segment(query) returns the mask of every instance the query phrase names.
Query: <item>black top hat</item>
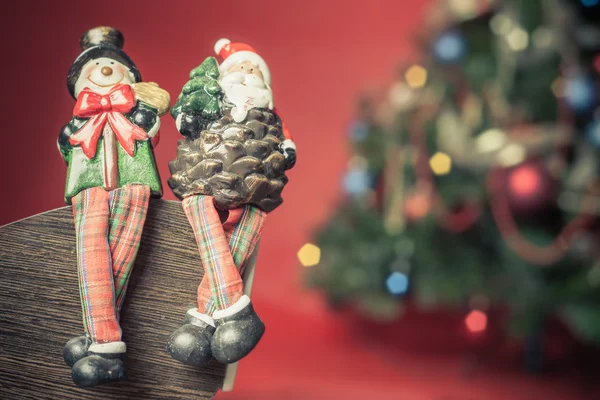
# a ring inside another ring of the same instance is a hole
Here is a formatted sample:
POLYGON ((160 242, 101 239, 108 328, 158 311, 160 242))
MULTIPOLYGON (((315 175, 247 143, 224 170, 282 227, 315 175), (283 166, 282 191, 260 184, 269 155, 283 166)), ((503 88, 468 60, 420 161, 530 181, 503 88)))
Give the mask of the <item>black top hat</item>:
POLYGON ((112 59, 121 63, 129 68, 133 75, 136 83, 142 80, 139 70, 127 54, 122 49, 124 42, 124 38, 121 32, 116 29, 109 27, 103 26, 91 29, 84 33, 80 40, 80 44, 83 51, 76 59, 71 66, 67 78, 67 86, 71 95, 75 98, 74 89, 82 69, 89 61, 104 57, 112 59))

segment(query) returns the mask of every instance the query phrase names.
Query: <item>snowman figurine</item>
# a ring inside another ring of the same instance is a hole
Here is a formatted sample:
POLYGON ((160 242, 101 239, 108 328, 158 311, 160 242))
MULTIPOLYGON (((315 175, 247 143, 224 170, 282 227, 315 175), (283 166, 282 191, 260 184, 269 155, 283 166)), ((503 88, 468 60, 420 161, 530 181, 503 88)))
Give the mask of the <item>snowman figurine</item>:
POLYGON ((76 232, 77 264, 85 334, 69 340, 63 351, 64 360, 72 369, 73 382, 82 388, 125 379, 123 358, 126 349, 118 319, 139 245, 150 197, 159 197, 163 194, 152 148, 158 143, 160 116, 169 110, 169 94, 153 83, 142 83, 140 72, 127 54, 122 50, 124 39, 118 30, 108 27, 99 27, 85 32, 80 43, 83 50, 70 67, 67 80, 68 91, 76 100, 72 119, 63 128, 58 137, 58 147, 68 167, 65 191, 65 202, 72 205, 76 232))

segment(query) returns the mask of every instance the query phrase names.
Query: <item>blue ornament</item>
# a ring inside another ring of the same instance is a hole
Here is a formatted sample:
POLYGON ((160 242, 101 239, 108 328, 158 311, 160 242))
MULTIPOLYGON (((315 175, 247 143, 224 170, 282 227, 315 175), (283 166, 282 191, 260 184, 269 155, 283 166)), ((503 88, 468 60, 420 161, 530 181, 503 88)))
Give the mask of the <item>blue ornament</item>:
POLYGON ((434 44, 433 48, 434 54, 437 60, 442 63, 455 63, 461 60, 467 52, 467 42, 461 33, 453 31, 449 31, 441 35, 434 44))
POLYGON ((599 4, 600 2, 599 0, 580 0, 583 6, 588 7, 593 7, 599 4))
POLYGON ((360 168, 356 168, 348 171, 345 175, 343 179, 343 186, 346 193, 352 195, 357 195, 362 193, 369 189, 371 184, 371 178, 366 169, 360 168))
POLYGON ((586 136, 589 142, 593 144, 596 147, 600 148, 600 121, 596 119, 589 123, 585 130, 586 136))
POLYGON ((577 112, 585 112, 590 110, 596 102, 595 83, 591 78, 584 76, 577 76, 566 79, 564 93, 567 102, 572 109, 577 112))
POLYGON ((352 122, 350 129, 351 142, 355 143, 359 142, 365 139, 368 135, 368 127, 366 123, 362 121, 357 121, 353 123, 352 122))
POLYGON ((409 282, 408 276, 406 274, 399 272, 394 272, 386 279, 386 285, 389 292, 394 295, 399 295, 404 294, 408 290, 409 282))

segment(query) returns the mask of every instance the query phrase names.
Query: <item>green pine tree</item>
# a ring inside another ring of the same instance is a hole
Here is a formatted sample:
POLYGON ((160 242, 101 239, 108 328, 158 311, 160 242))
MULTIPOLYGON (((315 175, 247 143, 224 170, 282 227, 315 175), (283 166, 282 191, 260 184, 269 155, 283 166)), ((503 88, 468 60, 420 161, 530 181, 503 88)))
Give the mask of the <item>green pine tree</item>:
POLYGON ((182 91, 171 111, 172 116, 176 119, 179 114, 183 112, 200 114, 199 115, 208 122, 215 120, 221 115, 220 102, 223 95, 222 90, 218 82, 219 74, 218 63, 214 57, 209 57, 204 60, 202 64, 195 68, 190 73, 190 80, 183 86, 182 91))

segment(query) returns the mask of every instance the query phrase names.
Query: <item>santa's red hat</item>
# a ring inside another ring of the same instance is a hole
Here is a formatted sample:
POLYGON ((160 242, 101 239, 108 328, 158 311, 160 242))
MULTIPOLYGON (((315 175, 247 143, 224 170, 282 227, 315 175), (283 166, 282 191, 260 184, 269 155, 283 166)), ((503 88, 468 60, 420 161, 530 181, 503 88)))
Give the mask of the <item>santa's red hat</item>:
POLYGON ((229 39, 223 38, 217 41, 214 47, 215 53, 221 57, 223 61, 220 65, 221 74, 233 66, 242 62, 250 62, 259 68, 263 76, 264 81, 267 85, 271 85, 271 78, 269 68, 265 62, 256 52, 252 47, 244 43, 232 43, 229 39))

